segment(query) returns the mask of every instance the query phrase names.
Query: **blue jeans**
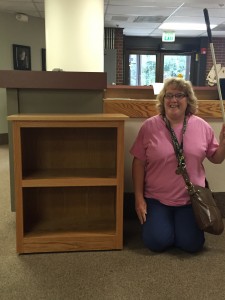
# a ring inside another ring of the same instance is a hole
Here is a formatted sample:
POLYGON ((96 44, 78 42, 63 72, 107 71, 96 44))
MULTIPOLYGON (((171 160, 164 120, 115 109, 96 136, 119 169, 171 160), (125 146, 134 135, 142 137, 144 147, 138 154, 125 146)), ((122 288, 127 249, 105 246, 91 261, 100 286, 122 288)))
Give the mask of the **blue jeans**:
POLYGON ((147 207, 147 211, 146 222, 142 226, 142 234, 144 243, 150 250, 160 252, 165 250, 170 247, 176 247, 188 252, 194 253, 200 251, 203 247, 205 241, 204 232, 198 228, 194 217, 193 210, 191 205, 181 206, 167 206, 154 199, 146 199, 147 207))

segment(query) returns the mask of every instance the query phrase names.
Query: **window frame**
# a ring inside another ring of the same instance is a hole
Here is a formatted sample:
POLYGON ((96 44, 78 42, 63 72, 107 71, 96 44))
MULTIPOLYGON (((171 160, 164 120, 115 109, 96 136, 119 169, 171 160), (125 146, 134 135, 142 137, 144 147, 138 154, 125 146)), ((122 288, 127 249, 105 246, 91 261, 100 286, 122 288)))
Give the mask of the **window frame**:
MULTIPOLYGON (((186 51, 188 52, 180 51, 167 51, 137 50, 133 49, 135 50, 128 49, 125 54, 125 58, 124 77, 124 81, 126 85, 130 85, 130 76, 129 61, 129 57, 131 54, 138 55, 156 55, 156 75, 155 73, 156 82, 163 82, 163 73, 164 59, 165 55, 189 55, 191 56, 190 73, 190 80, 192 83, 195 78, 194 74, 197 72, 195 72, 196 52, 194 51, 186 51)), ((138 78, 138 82, 140 82, 140 78, 138 78)))

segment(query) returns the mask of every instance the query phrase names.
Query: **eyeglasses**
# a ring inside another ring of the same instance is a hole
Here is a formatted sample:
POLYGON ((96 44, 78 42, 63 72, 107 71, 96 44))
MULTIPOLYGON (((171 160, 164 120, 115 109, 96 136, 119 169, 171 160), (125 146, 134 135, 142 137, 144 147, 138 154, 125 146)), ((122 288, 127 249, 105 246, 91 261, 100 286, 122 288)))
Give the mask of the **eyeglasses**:
POLYGON ((172 100, 173 98, 174 96, 176 100, 181 100, 185 97, 187 96, 187 95, 183 93, 179 93, 175 94, 167 93, 169 94, 165 94, 164 97, 166 100, 172 100))

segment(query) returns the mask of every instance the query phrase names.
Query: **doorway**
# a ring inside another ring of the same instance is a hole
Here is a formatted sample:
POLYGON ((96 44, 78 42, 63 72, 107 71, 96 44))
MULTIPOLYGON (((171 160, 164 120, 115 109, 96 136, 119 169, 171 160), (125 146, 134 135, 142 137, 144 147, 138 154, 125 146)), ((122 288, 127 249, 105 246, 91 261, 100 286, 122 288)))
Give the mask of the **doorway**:
POLYGON ((173 77, 181 77, 187 80, 191 80, 194 72, 194 53, 161 53, 141 52, 133 52, 127 53, 126 57, 125 66, 125 84, 133 86, 147 86, 151 85, 156 82, 163 82, 166 78, 173 77))

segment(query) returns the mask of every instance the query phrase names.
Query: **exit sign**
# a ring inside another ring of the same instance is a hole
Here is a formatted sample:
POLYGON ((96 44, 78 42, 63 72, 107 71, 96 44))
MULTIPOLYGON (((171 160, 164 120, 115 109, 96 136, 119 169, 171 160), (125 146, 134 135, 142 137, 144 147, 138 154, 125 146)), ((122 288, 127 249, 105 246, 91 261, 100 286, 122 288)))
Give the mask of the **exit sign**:
POLYGON ((163 42, 174 42, 175 40, 175 32, 163 32, 162 39, 163 42))

